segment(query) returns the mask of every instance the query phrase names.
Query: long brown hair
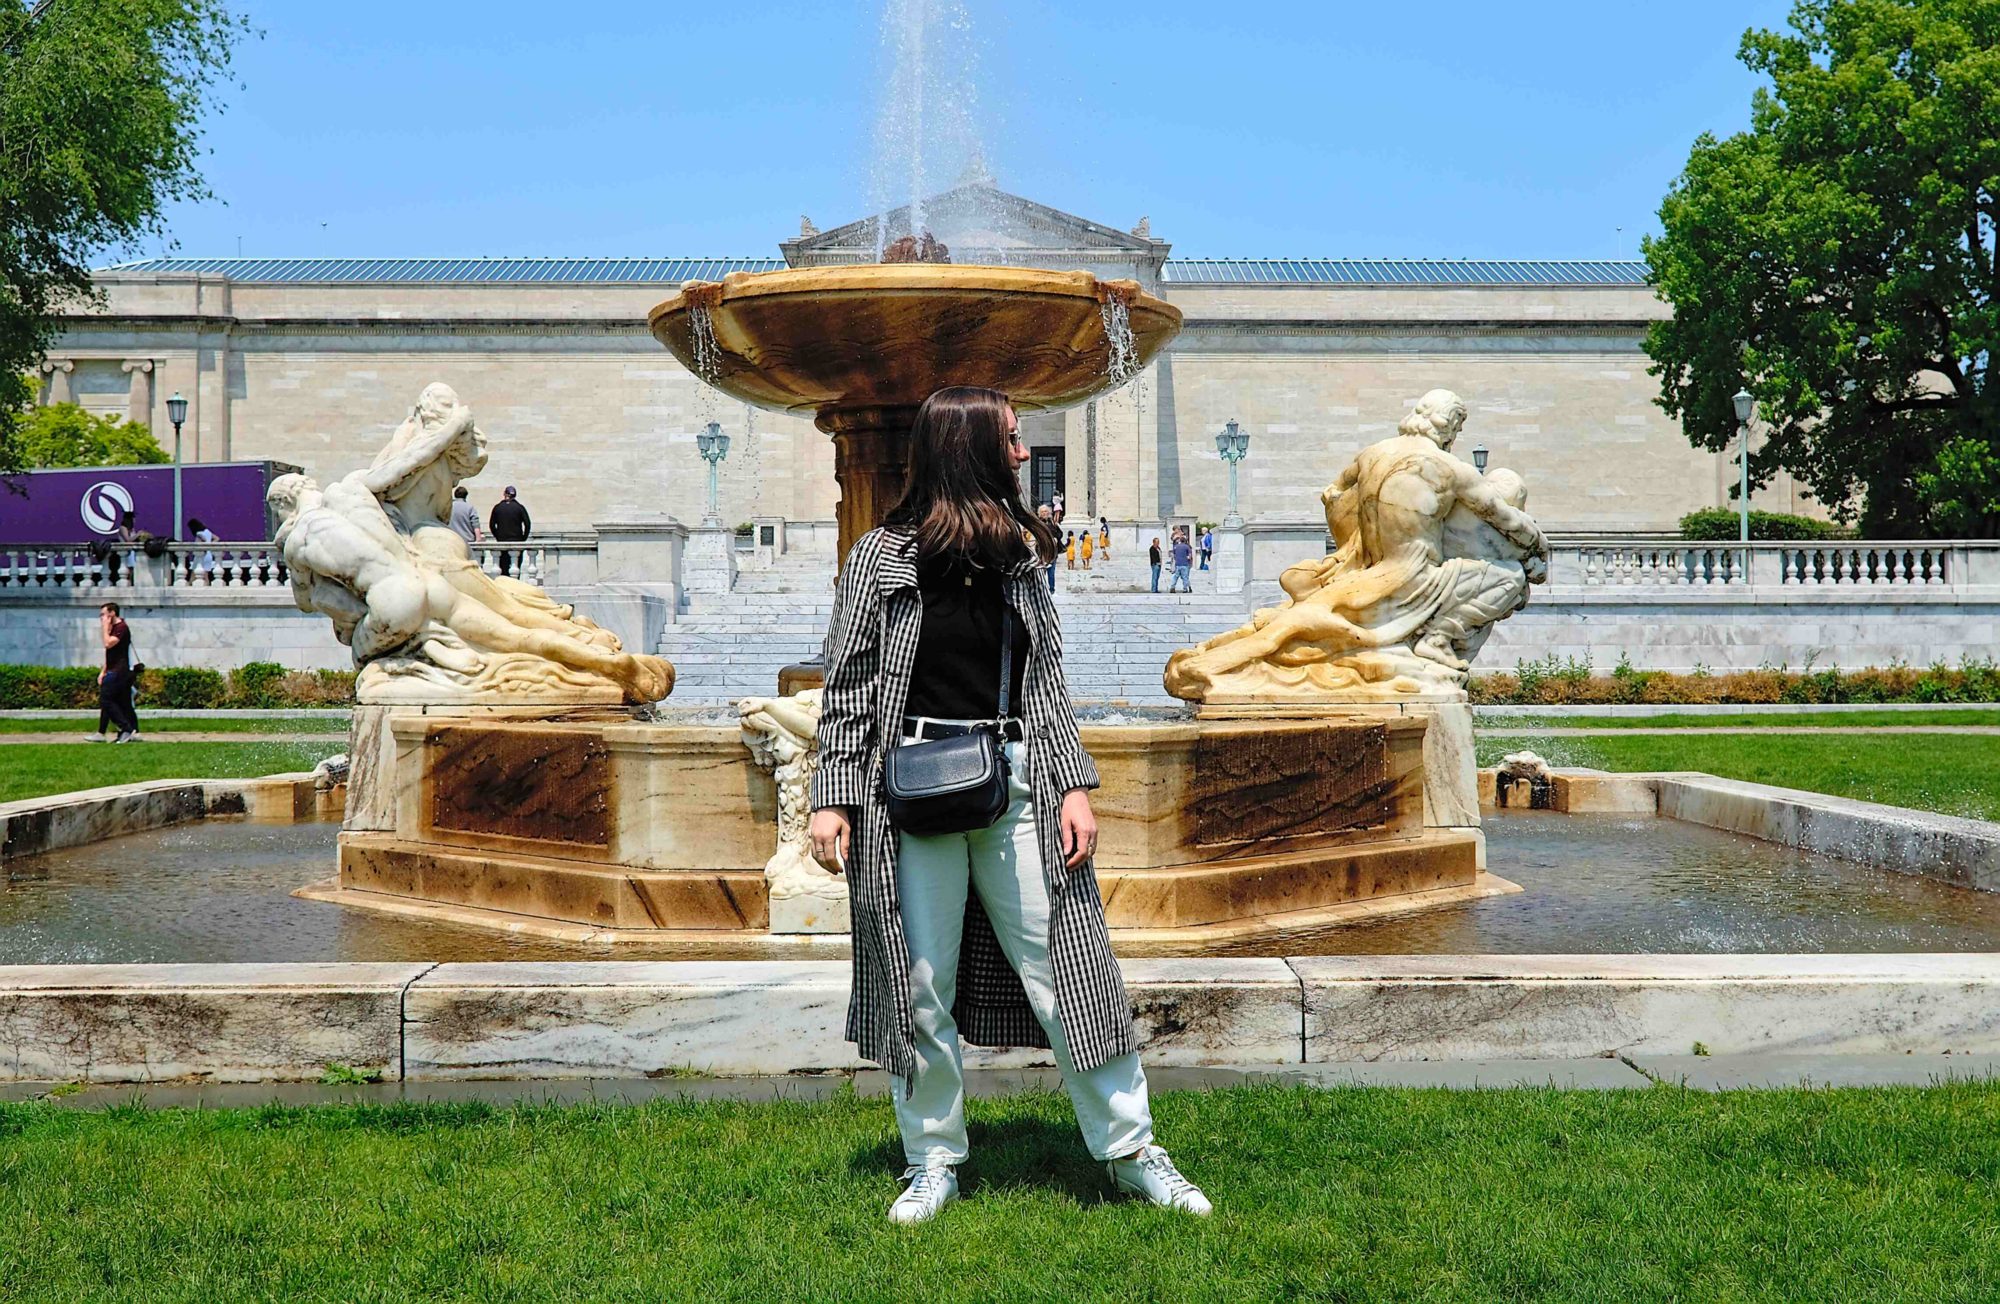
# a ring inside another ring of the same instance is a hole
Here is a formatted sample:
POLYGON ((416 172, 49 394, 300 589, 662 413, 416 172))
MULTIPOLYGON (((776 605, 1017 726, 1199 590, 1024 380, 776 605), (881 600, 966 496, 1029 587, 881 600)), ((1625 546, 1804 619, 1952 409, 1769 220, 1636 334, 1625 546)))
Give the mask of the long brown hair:
POLYGON ((913 532, 920 561, 939 558, 993 570, 1008 569, 1026 558, 1030 539, 1036 556, 1045 563, 1055 556, 1054 536, 1023 501, 1018 475, 1008 453, 1007 396, 997 390, 956 385, 933 392, 919 408, 910 436, 908 477, 902 498, 885 518, 884 524, 913 532))

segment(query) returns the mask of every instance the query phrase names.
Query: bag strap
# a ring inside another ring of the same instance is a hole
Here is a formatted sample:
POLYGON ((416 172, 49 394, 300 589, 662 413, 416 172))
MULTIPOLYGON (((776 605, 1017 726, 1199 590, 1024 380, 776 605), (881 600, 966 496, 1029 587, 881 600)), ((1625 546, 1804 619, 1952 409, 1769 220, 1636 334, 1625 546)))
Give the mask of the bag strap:
POLYGON ((1002 629, 1000 675, 997 718, 1003 721, 1009 717, 1012 661, 1011 653, 1014 613, 1010 594, 1012 583, 1012 576, 1003 576, 1000 588, 1002 629))

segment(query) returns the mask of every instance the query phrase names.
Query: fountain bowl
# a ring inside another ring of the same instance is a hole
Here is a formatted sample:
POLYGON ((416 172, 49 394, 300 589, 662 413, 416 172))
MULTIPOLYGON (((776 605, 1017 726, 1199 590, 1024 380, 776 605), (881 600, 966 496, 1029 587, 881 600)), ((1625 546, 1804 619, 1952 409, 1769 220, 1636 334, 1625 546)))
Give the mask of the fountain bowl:
POLYGON ((729 275, 720 282, 691 281, 648 315, 652 334, 700 379, 733 398, 766 408, 814 414, 816 425, 834 438, 839 558, 901 498, 908 461, 908 439, 918 406, 939 387, 977 385, 1007 393, 1017 410, 1048 410, 1074 405, 1114 387, 1149 363, 1180 329, 1182 313, 1129 280, 1100 280, 1089 272, 939 263, 858 264, 729 275), (1131 331, 1128 369, 1115 370, 1106 304, 1123 305, 1131 331), (712 349, 698 327, 704 317, 713 337, 712 349))
POLYGON ((648 315, 652 334, 702 379, 734 398, 767 408, 829 416, 843 410, 912 408, 942 385, 977 385, 1006 392, 1018 410, 1058 409, 1082 402, 1117 384, 1109 369, 1110 345, 1100 305, 1113 295, 1128 304, 1137 369, 1152 359, 1181 328, 1181 311, 1127 280, 1101 280, 1088 272, 973 265, 899 262, 728 274, 721 282, 691 282, 648 315), (707 306, 720 354, 706 367, 697 356, 693 308, 707 306))

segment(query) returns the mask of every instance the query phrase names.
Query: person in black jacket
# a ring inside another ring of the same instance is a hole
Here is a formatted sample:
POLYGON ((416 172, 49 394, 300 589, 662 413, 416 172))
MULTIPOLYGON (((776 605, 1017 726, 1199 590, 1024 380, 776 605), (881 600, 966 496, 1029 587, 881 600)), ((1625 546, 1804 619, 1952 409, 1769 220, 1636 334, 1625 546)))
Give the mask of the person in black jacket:
POLYGON ((1030 457, 1005 393, 954 386, 932 394, 919 409, 909 436, 908 484, 882 524, 854 543, 840 572, 825 647, 825 675, 809 831, 816 861, 850 880, 853 979, 845 1036, 887 1072, 905 1161, 905 1188, 888 1210, 892 1223, 925 1222, 959 1195, 956 1167, 968 1157, 961 1044, 1050 1047, 1074 1106, 1081 1136, 1117 1190, 1190 1214, 1208 1215, 1212 1204, 1156 1143, 1129 995, 1110 947, 1093 861, 1098 827, 1088 797, 1100 778, 1082 740, 1063 672, 1058 609, 1043 580, 1057 547, 1054 530, 1022 502, 1017 471, 1030 457), (963 832, 921 835, 895 826, 881 776, 892 749, 992 729, 1006 759, 1008 806, 992 824, 963 832))
MULTIPOLYGON (((489 529, 495 540, 503 542, 522 542, 529 537, 531 526, 530 514, 518 500, 515 486, 510 485, 505 488, 503 498, 490 512, 489 529)), ((497 556, 501 575, 510 575, 513 561, 516 555, 513 551, 502 549, 497 556)))

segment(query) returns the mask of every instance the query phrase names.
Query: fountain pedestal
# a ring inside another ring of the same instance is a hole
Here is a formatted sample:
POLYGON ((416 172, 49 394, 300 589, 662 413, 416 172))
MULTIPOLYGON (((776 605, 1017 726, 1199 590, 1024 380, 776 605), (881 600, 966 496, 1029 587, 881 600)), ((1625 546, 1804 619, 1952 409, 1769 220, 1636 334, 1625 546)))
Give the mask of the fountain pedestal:
MULTIPOLYGON (((543 937, 688 948, 713 954, 775 954, 813 943, 775 935, 764 870, 776 838, 777 790, 733 726, 405 714, 387 720, 394 757, 371 781, 388 796, 353 796, 350 809, 390 809, 392 827, 342 831, 338 880, 301 892, 319 899, 543 937)), ((1348 717, 1297 720, 1084 725, 1083 741, 1100 765, 1098 878, 1114 947, 1123 954, 1167 954, 1238 949, 1359 918, 1512 889, 1479 871, 1477 834, 1425 825, 1424 719, 1348 717)))
POLYGON ((909 438, 917 410, 914 406, 846 408, 819 413, 814 424, 833 437, 836 480, 842 492, 836 508, 838 526, 837 561, 842 565, 852 542, 876 526, 902 496, 907 475, 909 438))

